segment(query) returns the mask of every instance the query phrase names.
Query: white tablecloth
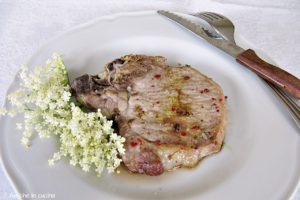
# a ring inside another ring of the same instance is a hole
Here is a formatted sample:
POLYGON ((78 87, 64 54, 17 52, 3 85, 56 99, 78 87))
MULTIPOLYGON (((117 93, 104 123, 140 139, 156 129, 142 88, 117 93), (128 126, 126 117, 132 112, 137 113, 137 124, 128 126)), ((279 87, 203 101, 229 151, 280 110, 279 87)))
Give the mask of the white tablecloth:
MULTIPOLYGON (((264 52, 275 61, 278 65, 296 76, 300 77, 300 22, 300 0, 253 0, 249 1, 239 0, 149 0, 145 1, 137 0, 67 0, 63 1, 45 0, 41 1, 35 0, 0 0, 0 100, 0 105, 3 105, 6 91, 12 80, 20 65, 25 63, 32 54, 44 43, 50 38, 76 25, 83 23, 101 16, 119 12, 129 11, 152 10, 163 9, 191 13, 202 11, 212 11, 221 13, 230 18, 234 23, 236 27, 236 32, 246 41, 248 45, 264 52)), ((14 193, 6 177, 0 168, 0 199, 6 199, 4 194, 14 193)), ((300 189, 294 198, 295 199, 300 199, 300 189)))

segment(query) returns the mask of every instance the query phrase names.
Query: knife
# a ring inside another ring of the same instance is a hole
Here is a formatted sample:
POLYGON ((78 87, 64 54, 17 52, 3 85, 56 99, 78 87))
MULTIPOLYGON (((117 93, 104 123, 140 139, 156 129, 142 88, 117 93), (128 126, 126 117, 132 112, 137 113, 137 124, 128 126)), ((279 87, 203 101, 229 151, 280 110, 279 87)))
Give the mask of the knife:
POLYGON ((274 84, 298 99, 300 99, 300 80, 296 77, 280 68, 269 63, 265 61, 258 57, 254 50, 250 49, 245 50, 237 45, 229 41, 215 38, 210 36, 204 28, 197 24, 174 13, 167 11, 159 10, 158 13, 176 22, 192 32, 198 36, 204 39, 211 44, 220 49, 224 51, 235 58, 237 62, 245 66, 251 70, 264 79, 274 84))

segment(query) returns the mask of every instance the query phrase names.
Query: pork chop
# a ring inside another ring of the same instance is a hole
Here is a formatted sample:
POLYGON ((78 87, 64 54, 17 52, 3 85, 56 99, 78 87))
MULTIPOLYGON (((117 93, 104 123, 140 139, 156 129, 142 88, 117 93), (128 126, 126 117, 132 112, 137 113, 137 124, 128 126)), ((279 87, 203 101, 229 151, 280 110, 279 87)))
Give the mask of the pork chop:
POLYGON ((74 94, 81 103, 93 110, 100 108, 107 117, 113 119, 118 125, 118 133, 126 138, 125 147, 126 151, 122 158, 125 165, 131 172, 153 175, 159 175, 165 171, 169 171, 179 167, 193 167, 204 157, 210 154, 218 152, 221 148, 224 137, 225 119, 226 112, 225 99, 220 86, 211 79, 188 65, 180 65, 176 67, 172 67, 166 64, 166 59, 160 56, 128 55, 107 64, 104 71, 98 75, 84 75, 75 79, 72 84, 72 90, 74 94))

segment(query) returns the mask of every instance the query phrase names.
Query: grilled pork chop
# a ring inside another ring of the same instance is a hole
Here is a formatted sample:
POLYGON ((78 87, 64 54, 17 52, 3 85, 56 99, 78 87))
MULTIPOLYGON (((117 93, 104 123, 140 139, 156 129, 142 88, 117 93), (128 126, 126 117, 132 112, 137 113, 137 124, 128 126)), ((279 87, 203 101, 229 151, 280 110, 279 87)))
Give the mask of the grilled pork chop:
POLYGON ((220 150, 224 138, 225 116, 225 100, 220 86, 212 80, 186 64, 175 67, 167 66, 165 58, 159 56, 129 55, 113 61, 105 66, 105 71, 96 76, 84 75, 75 79, 72 84, 72 91, 80 102, 92 110, 100 108, 107 117, 113 119, 118 124, 119 134, 126 138, 125 147, 126 151, 122 158, 125 165, 131 172, 142 173, 149 175, 158 175, 164 172, 180 167, 193 167, 204 157, 220 150))

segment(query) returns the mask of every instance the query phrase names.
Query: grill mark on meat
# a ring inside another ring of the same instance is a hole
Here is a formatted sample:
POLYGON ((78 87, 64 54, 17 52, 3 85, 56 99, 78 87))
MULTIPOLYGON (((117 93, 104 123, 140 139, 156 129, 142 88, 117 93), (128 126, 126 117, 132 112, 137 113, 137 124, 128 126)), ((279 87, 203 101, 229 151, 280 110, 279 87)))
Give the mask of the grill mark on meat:
POLYGON ((125 147, 126 153, 121 157, 125 165, 131 172, 153 175, 158 175, 166 171, 181 167, 193 167, 204 157, 220 150, 224 136, 225 118, 225 102, 218 99, 225 99, 221 89, 216 83, 190 66, 182 65, 178 67, 170 67, 165 63, 166 59, 158 56, 128 55, 107 64, 105 71, 98 76, 84 75, 74 80, 71 87, 78 100, 89 108, 95 110, 100 108, 107 117, 114 120, 118 126, 117 133, 126 138, 125 147))

